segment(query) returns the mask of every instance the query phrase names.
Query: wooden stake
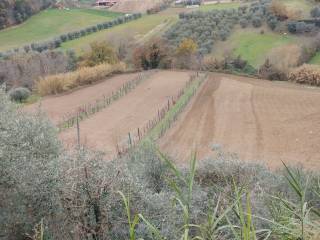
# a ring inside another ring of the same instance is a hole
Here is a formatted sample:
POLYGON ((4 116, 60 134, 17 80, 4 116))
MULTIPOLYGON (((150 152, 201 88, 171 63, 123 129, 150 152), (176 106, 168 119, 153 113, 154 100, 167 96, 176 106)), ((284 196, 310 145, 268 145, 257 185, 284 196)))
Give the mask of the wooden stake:
POLYGON ((141 139, 140 129, 138 127, 138 134, 139 142, 141 139))
POLYGON ((132 145, 132 141, 130 131, 128 134, 129 144, 131 148, 132 145))
POLYGON ((80 133, 79 118, 79 114, 78 114, 76 119, 77 129, 77 137, 78 149, 80 149, 80 133))

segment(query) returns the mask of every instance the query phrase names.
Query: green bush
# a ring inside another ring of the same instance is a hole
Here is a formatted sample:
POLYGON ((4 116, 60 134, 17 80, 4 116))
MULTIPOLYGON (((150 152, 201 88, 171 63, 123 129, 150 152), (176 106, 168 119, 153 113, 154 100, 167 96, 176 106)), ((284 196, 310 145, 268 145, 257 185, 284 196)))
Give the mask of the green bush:
POLYGON ((56 130, 48 120, 40 115, 34 116, 18 111, 15 104, 11 103, 4 92, 0 89, 0 193, 0 224, 1 237, 5 239, 21 239, 26 236, 25 234, 30 233, 36 223, 40 222, 41 218, 52 216, 58 213, 58 187, 60 179, 59 166, 60 164, 58 158, 61 149, 56 130))
POLYGON ((313 18, 319 18, 320 16, 320 6, 315 6, 317 7, 312 8, 310 12, 310 13, 313 18))
POLYGON ((252 25, 256 28, 257 28, 262 26, 262 21, 260 17, 258 16, 256 16, 252 18, 252 25))
POLYGON ((17 87, 19 88, 15 88, 9 91, 9 95, 11 100, 16 102, 20 102, 20 103, 24 101, 31 95, 31 91, 27 88, 21 87, 17 87))

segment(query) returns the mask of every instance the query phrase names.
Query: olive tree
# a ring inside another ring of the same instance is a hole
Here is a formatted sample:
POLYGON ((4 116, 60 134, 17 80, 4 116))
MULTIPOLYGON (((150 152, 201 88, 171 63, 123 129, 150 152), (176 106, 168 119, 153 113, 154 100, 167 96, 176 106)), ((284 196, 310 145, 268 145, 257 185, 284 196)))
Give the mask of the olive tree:
POLYGON ((30 231, 34 225, 47 216, 51 216, 57 209, 57 196, 59 181, 59 164, 60 144, 58 140, 56 130, 47 119, 40 115, 31 115, 24 113, 17 109, 16 105, 10 102, 3 90, 0 90, 0 193, 0 232, 9 239, 20 239, 22 235, 30 231))

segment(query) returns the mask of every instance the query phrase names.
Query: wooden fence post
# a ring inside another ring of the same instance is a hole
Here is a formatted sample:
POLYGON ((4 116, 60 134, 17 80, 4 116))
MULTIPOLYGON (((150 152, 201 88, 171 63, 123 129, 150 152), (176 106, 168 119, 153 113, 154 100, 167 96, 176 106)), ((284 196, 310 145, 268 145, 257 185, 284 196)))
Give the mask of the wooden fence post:
POLYGON ((138 127, 138 134, 139 142, 141 139, 140 129, 138 127))
POLYGON ((128 138, 130 147, 132 147, 132 141, 130 131, 128 134, 128 138))
POLYGON ((79 118, 79 114, 78 114, 76 119, 77 129, 77 140, 78 148, 80 151, 80 133, 79 118))

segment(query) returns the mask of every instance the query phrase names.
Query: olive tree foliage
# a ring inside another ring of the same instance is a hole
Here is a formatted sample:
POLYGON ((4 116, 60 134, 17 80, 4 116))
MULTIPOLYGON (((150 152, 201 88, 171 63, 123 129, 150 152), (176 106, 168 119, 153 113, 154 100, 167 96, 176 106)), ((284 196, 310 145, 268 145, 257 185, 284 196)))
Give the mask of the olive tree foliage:
POLYGON ((276 16, 274 16, 270 9, 271 0, 261 0, 248 5, 242 6, 237 9, 214 10, 207 12, 196 11, 189 13, 180 13, 179 18, 181 19, 166 32, 165 36, 173 46, 178 46, 184 39, 189 38, 194 40, 199 47, 198 52, 203 55, 211 52, 212 48, 217 41, 225 41, 230 35, 235 25, 240 24, 243 28, 250 25, 254 27, 261 27, 265 21, 272 30, 276 27, 278 20, 276 16))
POLYGON ((31 94, 31 91, 27 88, 22 87, 18 87, 18 88, 11 89, 9 92, 10 99, 13 101, 19 102, 21 103, 27 99, 31 94))
POLYGON ((59 184, 59 163, 58 159, 60 151, 60 144, 56 137, 57 132, 48 120, 41 116, 34 116, 22 113, 17 109, 16 105, 10 102, 4 91, 0 90, 0 193, 0 233, 8 239, 20 239, 21 235, 30 232, 34 224, 40 221, 42 217, 53 214, 56 208, 57 201, 56 200, 57 188, 59 184))
POLYGON ((310 15, 314 18, 319 18, 320 16, 320 6, 315 6, 317 7, 312 8, 310 12, 310 15))

